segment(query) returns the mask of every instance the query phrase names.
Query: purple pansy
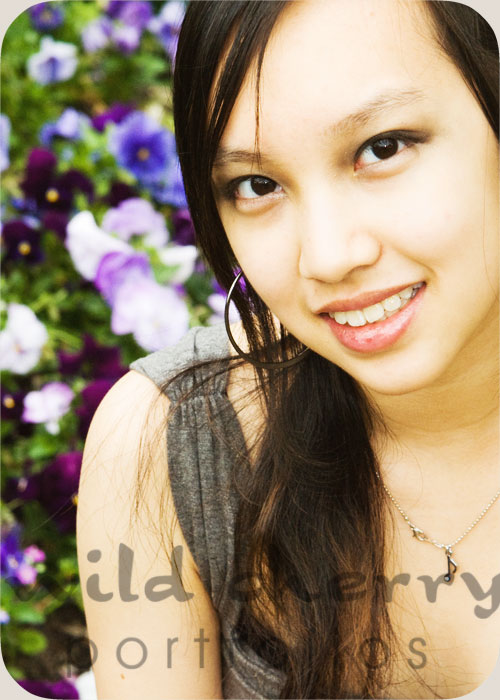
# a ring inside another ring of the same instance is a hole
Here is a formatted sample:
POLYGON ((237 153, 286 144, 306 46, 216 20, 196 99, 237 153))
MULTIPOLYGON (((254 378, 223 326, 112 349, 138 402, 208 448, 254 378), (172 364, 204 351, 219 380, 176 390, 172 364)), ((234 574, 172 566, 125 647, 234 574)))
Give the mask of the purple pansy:
POLYGON ((128 371, 127 367, 122 364, 119 349, 116 345, 110 346, 101 345, 89 334, 85 332, 83 346, 80 352, 71 354, 60 351, 57 353, 59 362, 59 370, 62 375, 77 375, 86 377, 101 378, 116 380, 122 376, 128 371))
POLYGON ((28 585, 35 582, 37 575, 37 569, 32 565, 33 561, 25 556, 25 552, 20 546, 20 527, 16 525, 7 531, 2 531, 2 536, 0 546, 0 558, 1 576, 7 580, 24 585, 28 585))
POLYGON ((6 223, 3 228, 2 233, 2 241, 5 248, 5 260, 23 261, 31 263, 38 263, 45 258, 40 246, 40 232, 21 220, 14 220, 6 223))
POLYGON ((106 197, 102 199, 104 202, 112 207, 116 207, 123 201, 137 196, 137 192, 135 188, 125 183, 116 181, 111 184, 110 190, 106 197))
POLYGON ((85 125, 89 124, 90 120, 86 115, 72 108, 67 108, 62 113, 58 120, 54 122, 49 122, 43 125, 40 132, 40 141, 44 146, 49 147, 55 137, 63 138, 73 140, 81 138, 83 129, 85 125))
POLYGON ((114 44, 125 54, 129 54, 135 51, 139 46, 142 34, 140 30, 136 27, 119 23, 115 23, 112 28, 111 39, 114 44))
POLYGON ((86 280, 94 281, 101 259, 109 252, 119 252, 133 254, 134 249, 123 241, 102 231, 96 224, 93 214, 89 211, 82 211, 75 215, 68 224, 67 228, 66 245, 76 269, 86 280))
POLYGON ((146 27, 153 16, 153 12, 150 2, 138 0, 111 0, 106 10, 108 15, 126 24, 137 28, 142 31, 146 27))
POLYGON ((92 122, 93 128, 102 133, 108 123, 120 124, 134 109, 132 105, 118 102, 113 104, 109 109, 93 117, 92 122))
POLYGON ((92 53, 102 49, 109 44, 112 31, 113 25, 108 17, 100 17, 88 23, 83 29, 81 35, 82 42, 84 49, 87 53, 92 53))
POLYGON ((45 698, 63 700, 78 700, 79 696, 78 691, 72 682, 66 679, 64 679, 54 682, 50 681, 28 680, 17 680, 18 684, 29 693, 35 696, 45 698))
POLYGON ((145 277, 141 277, 132 282, 123 284, 118 288, 114 300, 111 323, 112 331, 118 335, 132 333, 137 343, 146 350, 151 351, 157 350, 165 346, 172 345, 179 341, 187 331, 189 326, 189 315, 185 302, 172 288, 159 285, 155 281, 145 277))
POLYGON ((75 73, 77 66, 76 46, 72 44, 64 42, 55 42, 50 35, 42 38, 39 52, 29 57, 27 64, 27 70, 30 77, 41 85, 46 85, 57 82, 61 82, 70 79, 75 73))
POLYGON ((127 116, 111 133, 109 141, 109 149, 120 165, 134 174, 138 180, 144 184, 153 183, 163 176, 175 152, 175 139, 173 134, 144 113, 139 111, 135 111, 127 116))
POLYGON ((23 410, 23 401, 25 393, 26 392, 20 391, 11 392, 0 386, 0 395, 1 417, 2 420, 20 420, 23 410))
POLYGON ((47 431, 51 434, 59 434, 59 420, 68 412, 75 393, 65 384, 61 382, 49 382, 43 386, 41 390, 29 392, 24 398, 24 410, 22 416, 22 421, 30 423, 43 423, 47 431))
POLYGON ((29 10, 30 18, 34 28, 41 32, 50 31, 60 26, 64 20, 64 14, 62 9, 58 3, 50 2, 45 2, 32 6, 29 10))
POLYGON ((0 172, 2 172, 9 167, 10 162, 9 159, 9 144, 11 128, 10 120, 5 114, 0 114, 0 172))
POLYGON ((115 298, 121 286, 126 283, 134 284, 135 282, 139 283, 144 278, 153 279, 153 275, 148 256, 144 253, 131 253, 112 252, 107 254, 101 259, 94 281, 94 283, 110 306, 114 304, 115 298))
POLYGON ((156 180, 150 183, 145 183, 152 196, 159 202, 164 204, 168 204, 177 208, 187 208, 187 204, 180 166, 175 152, 163 172, 156 180))
POLYGON ((158 15, 149 22, 148 29, 158 37, 165 50, 174 63, 180 29, 185 13, 185 8, 183 3, 174 0, 166 3, 158 15))
POLYGON ((172 218, 173 226, 173 240, 180 245, 195 245, 195 231, 189 210, 186 207, 175 211, 172 218))
POLYGON ((57 163, 55 155, 49 150, 41 148, 35 148, 30 153, 21 187, 28 201, 33 199, 38 210, 43 215, 42 222, 48 228, 52 228, 59 233, 64 230, 67 223, 67 216, 62 216, 72 209, 75 191, 83 192, 89 201, 93 201, 94 191, 92 182, 82 173, 74 169, 69 170, 58 176, 54 173, 57 163), (46 215, 50 212, 59 212, 59 216, 52 219, 46 215))
POLYGON ((108 210, 102 221, 102 229, 107 232, 117 234, 122 240, 129 240, 132 235, 144 235, 144 243, 157 248, 162 247, 169 239, 164 217, 154 209, 149 201, 139 198, 132 198, 120 203, 119 207, 108 210))
POLYGON ((48 333, 44 325, 39 321, 34 313, 28 306, 16 303, 10 303, 7 307, 8 316, 6 326, 0 333, 0 369, 7 370, 17 374, 25 374, 33 369, 39 362, 42 350, 48 339, 48 333))
POLYGON ((103 398, 116 381, 104 379, 97 379, 85 387, 81 393, 82 405, 75 410, 79 418, 79 434, 82 439, 85 439, 86 435, 94 414, 103 398))

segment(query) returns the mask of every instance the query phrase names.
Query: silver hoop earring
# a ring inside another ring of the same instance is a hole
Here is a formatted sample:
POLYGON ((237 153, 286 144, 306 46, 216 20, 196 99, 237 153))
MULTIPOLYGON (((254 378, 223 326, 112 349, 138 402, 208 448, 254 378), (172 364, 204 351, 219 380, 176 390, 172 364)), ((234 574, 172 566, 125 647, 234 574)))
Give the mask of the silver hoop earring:
POLYGON ((245 359, 253 365, 260 368, 267 369, 276 369, 285 368, 296 364, 302 360, 311 350, 307 347, 296 356, 288 360, 280 362, 263 362, 255 359, 247 353, 243 352, 236 342, 230 329, 229 316, 229 308, 231 301, 231 297, 239 281, 244 274, 241 270, 237 275, 230 288, 225 302, 224 315, 224 322, 229 341, 240 357, 245 359))

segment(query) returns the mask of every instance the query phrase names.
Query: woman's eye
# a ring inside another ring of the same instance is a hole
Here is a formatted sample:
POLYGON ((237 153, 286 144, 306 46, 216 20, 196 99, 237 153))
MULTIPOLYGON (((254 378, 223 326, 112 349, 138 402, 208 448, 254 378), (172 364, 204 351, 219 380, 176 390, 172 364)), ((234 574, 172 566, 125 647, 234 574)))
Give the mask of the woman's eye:
POLYGON ((391 158, 396 155, 409 145, 408 141, 401 138, 387 136, 373 141, 361 151, 360 155, 357 157, 355 169, 357 170, 363 167, 369 166, 391 158))
POLYGON ((282 187, 274 181, 268 178, 260 176, 252 176, 240 181, 235 188, 234 191, 236 199, 245 200, 252 199, 256 199, 267 195, 276 193, 281 191, 282 187))

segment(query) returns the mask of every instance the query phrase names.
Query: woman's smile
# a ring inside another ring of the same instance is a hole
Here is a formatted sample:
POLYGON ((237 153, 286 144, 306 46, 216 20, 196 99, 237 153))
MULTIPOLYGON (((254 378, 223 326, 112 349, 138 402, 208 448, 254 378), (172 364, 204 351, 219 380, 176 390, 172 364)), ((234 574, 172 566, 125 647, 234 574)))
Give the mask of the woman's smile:
POLYGON ((433 37, 415 29, 418 13, 395 13, 395 3, 382 0, 376 13, 371 2, 334 2, 292 3, 284 12, 266 50, 261 73, 257 129, 255 77, 250 70, 238 96, 223 135, 213 170, 213 185, 220 216, 236 258, 251 285, 288 331, 305 345, 336 364, 373 391, 398 394, 429 386, 447 373, 465 372, 470 359, 459 368, 466 347, 478 361, 497 338, 498 276, 498 157, 496 140, 483 112, 455 66, 437 48, 433 37))

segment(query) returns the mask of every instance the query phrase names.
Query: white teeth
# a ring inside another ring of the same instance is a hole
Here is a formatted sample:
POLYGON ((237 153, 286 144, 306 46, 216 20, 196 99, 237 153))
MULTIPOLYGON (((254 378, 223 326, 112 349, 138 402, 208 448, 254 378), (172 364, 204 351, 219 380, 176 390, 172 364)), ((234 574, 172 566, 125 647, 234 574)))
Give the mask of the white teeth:
POLYGON ((413 293, 413 287, 411 286, 399 292, 399 295, 403 300, 411 298, 411 297, 413 293))
POLYGON ((384 317, 384 308, 381 303, 377 303, 373 305, 363 309, 363 313, 366 319, 370 324, 381 319, 384 317))
POLYGON ((347 322, 346 313, 341 311, 339 312, 330 312, 329 314, 331 318, 334 318, 336 322, 342 325, 346 324, 347 322))
POLYGON ((387 319, 407 304, 409 300, 415 296, 419 289, 423 286, 423 282, 408 287, 397 294, 391 296, 377 303, 360 310, 329 312, 329 316, 341 325, 347 324, 353 327, 358 327, 366 325, 366 323, 374 323, 378 321, 387 319))
POLYGON ((383 300, 381 303, 385 311, 395 311, 399 309, 402 303, 402 300, 398 293, 391 296, 383 300))
POLYGON ((355 327, 362 326, 366 324, 366 319, 362 311, 363 310, 354 310, 345 312, 346 314, 347 323, 351 326, 355 327))

